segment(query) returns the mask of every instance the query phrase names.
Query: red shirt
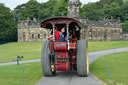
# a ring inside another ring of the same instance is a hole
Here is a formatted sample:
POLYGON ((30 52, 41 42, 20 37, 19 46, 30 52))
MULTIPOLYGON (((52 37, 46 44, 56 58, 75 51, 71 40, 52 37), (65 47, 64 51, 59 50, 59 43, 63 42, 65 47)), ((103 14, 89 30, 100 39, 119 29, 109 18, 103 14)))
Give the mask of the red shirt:
POLYGON ((55 40, 58 41, 59 41, 59 37, 60 31, 57 31, 56 29, 55 34, 55 40))

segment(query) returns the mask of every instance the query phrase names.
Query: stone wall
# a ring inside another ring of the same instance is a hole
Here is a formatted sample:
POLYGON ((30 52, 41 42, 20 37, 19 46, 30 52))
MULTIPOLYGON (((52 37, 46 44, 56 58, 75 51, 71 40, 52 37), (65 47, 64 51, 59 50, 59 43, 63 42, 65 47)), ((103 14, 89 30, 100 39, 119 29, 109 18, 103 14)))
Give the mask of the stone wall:
POLYGON ((88 40, 91 41, 109 41, 120 40, 120 33, 122 32, 120 28, 104 27, 100 27, 90 26, 88 29, 88 40))
MULTIPOLYGON (((112 19, 110 20, 94 21, 92 21, 84 19, 79 19, 81 22, 81 28, 80 35, 81 35, 80 39, 87 39, 89 41, 108 41, 123 40, 127 40, 127 34, 122 34, 122 28, 120 24, 120 22, 121 21, 112 19)), ((49 30, 48 30, 41 28, 40 27, 40 21, 35 19, 31 20, 28 19, 24 21, 19 21, 18 26, 18 41, 21 42, 29 42, 33 41, 34 42, 38 41, 42 41, 46 39, 50 35, 49 30)))
MULTIPOLYGON (((87 39, 89 41, 108 41, 123 40, 127 40, 128 34, 121 34, 122 30, 119 28, 102 27, 89 26, 87 27, 83 27, 80 32, 81 34, 81 39, 87 39)), ((21 28, 23 29, 18 29, 18 42, 34 42, 46 40, 49 35, 50 37, 50 31, 43 28, 21 28)))
POLYGON ((121 40, 126 41, 128 41, 128 33, 125 33, 121 34, 121 40))
POLYGON ((49 30, 46 30, 42 28, 27 28, 23 29, 18 29, 18 42, 34 42, 46 40, 49 35, 50 35, 49 30))

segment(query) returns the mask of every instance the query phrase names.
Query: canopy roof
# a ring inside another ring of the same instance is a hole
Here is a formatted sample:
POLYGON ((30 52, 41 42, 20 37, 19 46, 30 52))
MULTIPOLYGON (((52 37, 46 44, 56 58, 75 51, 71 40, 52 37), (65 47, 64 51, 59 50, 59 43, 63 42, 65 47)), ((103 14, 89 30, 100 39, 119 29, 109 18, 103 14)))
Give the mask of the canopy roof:
POLYGON ((79 21, 76 19, 64 16, 56 16, 58 17, 53 17, 46 19, 45 20, 41 22, 41 27, 48 29, 52 29, 52 26, 55 26, 57 24, 61 24, 59 25, 64 24, 62 25, 66 24, 65 25, 73 23, 74 24, 78 26, 79 27, 80 27, 79 24, 80 26, 80 21, 79 21))

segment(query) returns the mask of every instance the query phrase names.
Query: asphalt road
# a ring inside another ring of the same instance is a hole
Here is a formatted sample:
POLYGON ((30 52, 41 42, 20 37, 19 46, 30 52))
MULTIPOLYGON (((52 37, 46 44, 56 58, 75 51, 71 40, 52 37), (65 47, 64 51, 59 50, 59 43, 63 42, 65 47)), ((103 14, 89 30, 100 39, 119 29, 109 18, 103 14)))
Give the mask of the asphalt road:
MULTIPOLYGON (((77 76, 77 73, 76 72, 72 72, 68 71, 70 72, 57 72, 57 75, 53 77, 42 77, 36 85, 104 85, 103 83, 98 80, 90 73, 88 77, 81 77, 77 76)), ((128 47, 124 47, 126 48, 121 48, 108 50, 93 52, 89 53, 89 63, 92 63, 96 59, 102 56, 114 53, 125 52, 123 51, 128 51, 128 47)))

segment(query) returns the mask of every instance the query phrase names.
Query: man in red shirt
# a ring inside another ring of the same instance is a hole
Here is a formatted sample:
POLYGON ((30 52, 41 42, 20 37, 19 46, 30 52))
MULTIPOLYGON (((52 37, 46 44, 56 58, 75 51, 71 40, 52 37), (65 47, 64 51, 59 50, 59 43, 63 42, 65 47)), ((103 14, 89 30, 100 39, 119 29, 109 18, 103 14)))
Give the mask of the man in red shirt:
POLYGON ((56 30, 55 31, 55 40, 58 41, 59 41, 60 31, 56 30))

